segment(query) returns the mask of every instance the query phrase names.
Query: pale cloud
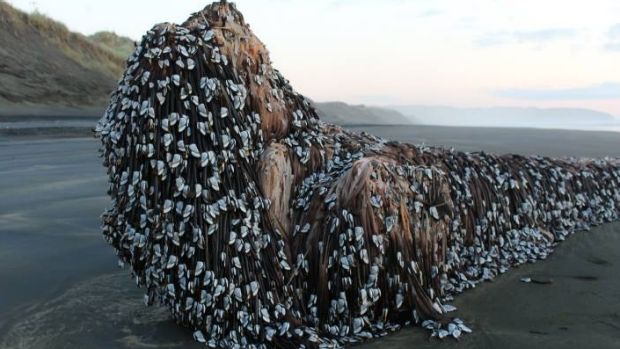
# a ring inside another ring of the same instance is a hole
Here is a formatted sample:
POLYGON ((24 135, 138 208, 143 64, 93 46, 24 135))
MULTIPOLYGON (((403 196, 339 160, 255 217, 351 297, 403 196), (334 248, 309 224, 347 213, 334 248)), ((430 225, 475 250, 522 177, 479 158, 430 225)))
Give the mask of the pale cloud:
POLYGON ((620 23, 617 23, 610 28, 607 34, 609 39, 614 40, 620 40, 620 23))
POLYGON ((611 26, 607 34, 608 41, 605 43, 604 48, 609 51, 615 51, 620 52, 620 23, 618 23, 612 26, 611 26))
POLYGON ((620 52, 620 41, 616 42, 609 42, 606 44, 605 44, 604 48, 609 51, 615 51, 620 52))
POLYGON ((577 30, 570 28, 548 28, 550 29, 545 29, 530 31, 520 31, 487 33, 478 38, 475 42, 479 46, 485 47, 498 45, 509 44, 536 43, 541 43, 559 40, 574 39, 577 34, 577 30))
POLYGON ((422 17, 420 18, 427 17, 432 17, 441 15, 445 13, 445 11, 436 9, 428 9, 430 10, 426 10, 419 13, 417 17, 422 17))
POLYGON ((620 83, 612 82, 603 83, 587 86, 573 88, 557 89, 523 89, 519 88, 511 89, 504 89, 496 91, 495 94, 500 97, 509 98, 533 100, 599 100, 616 99, 620 100, 620 83))

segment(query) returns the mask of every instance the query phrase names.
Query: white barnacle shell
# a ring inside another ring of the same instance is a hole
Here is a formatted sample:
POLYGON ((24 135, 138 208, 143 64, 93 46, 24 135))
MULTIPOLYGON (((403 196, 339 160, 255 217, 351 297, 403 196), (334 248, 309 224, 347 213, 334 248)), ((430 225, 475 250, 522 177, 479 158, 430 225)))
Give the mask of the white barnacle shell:
POLYGON ((194 340, 200 343, 205 343, 206 341, 206 340, 203 334, 200 330, 198 330, 194 332, 193 335, 194 340))
POLYGON ((206 106, 202 103, 201 102, 198 106, 198 111, 199 115, 206 118, 207 116, 207 111, 206 106))
POLYGON ((200 166, 202 167, 206 167, 208 164, 210 160, 209 158, 209 154, 206 152, 202 152, 200 156, 201 160, 200 161, 200 166))
POLYGON ((170 166, 171 168, 175 168, 179 166, 181 164, 182 160, 182 158, 180 154, 174 154, 171 163, 170 161, 170 166))
POLYGON ((214 34, 213 30, 206 30, 203 35, 203 39, 205 42, 209 42, 215 36, 215 32, 214 34))
POLYGON ((201 154, 196 144, 193 143, 189 145, 190 152, 192 156, 196 158, 200 158, 201 156, 201 154))
POLYGON ((163 212, 163 213, 167 213, 170 212, 173 206, 173 202, 170 200, 168 199, 164 201, 163 212))
POLYGON ((439 220, 439 214, 437 208, 435 206, 431 206, 429 210, 433 218, 439 220))
POLYGON ((193 59, 189 58, 188 58, 186 62, 187 63, 186 65, 188 70, 193 70, 195 67, 195 61, 193 59))
POLYGON ((228 108, 224 107, 221 107, 220 113, 220 117, 222 118, 226 118, 228 115, 228 108))
POLYGON ((168 261, 166 265, 166 269, 170 269, 176 265, 178 260, 176 256, 174 255, 170 255, 168 259, 168 261))
POLYGON ((173 138, 172 134, 168 133, 166 133, 165 135, 164 133, 163 140, 164 146, 167 147, 172 143, 173 139, 173 138))
POLYGON ((180 119, 179 118, 178 132, 183 132, 187 127, 189 123, 189 119, 186 115, 182 115, 180 119))

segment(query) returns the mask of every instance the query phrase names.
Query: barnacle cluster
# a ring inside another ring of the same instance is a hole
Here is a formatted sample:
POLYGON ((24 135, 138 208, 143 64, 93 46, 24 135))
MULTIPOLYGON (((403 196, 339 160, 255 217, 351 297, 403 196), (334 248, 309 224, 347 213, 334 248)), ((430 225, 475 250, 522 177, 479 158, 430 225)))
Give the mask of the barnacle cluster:
POLYGON ((365 134, 357 134, 320 122, 309 100, 294 91, 285 78, 271 66, 266 48, 254 35, 233 3, 217 2, 192 15, 183 25, 160 24, 148 31, 129 60, 125 72, 96 131, 102 143, 101 155, 109 174, 111 204, 103 216, 103 233, 123 263, 129 264, 137 284, 145 289, 145 302, 167 305, 176 321, 193 329, 195 339, 212 347, 331 347, 381 336, 406 324, 420 324, 437 337, 458 336, 471 330, 460 320, 450 317, 452 297, 482 281, 489 280, 517 264, 546 258, 557 242, 577 230, 618 218, 620 164, 615 160, 560 160, 541 157, 471 153, 390 142, 365 134))

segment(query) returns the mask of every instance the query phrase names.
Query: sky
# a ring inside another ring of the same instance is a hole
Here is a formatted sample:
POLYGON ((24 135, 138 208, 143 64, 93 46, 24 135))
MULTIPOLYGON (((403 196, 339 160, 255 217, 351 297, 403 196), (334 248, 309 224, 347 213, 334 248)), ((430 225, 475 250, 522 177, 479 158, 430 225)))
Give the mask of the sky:
MULTIPOLYGON (((339 100, 351 103, 377 105, 445 105, 463 107, 516 106, 549 108, 554 107, 588 108, 620 116, 620 1, 612 0, 564 1, 546 0, 495 1, 489 0, 448 1, 394 0, 237 0, 236 4, 255 33, 268 47, 274 64, 299 92, 317 101, 339 100)), ((159 22, 182 22, 193 12, 203 8, 210 0, 8 0, 12 5, 27 11, 37 10, 64 23, 72 30, 88 34, 104 29, 138 40, 144 32, 159 22)))

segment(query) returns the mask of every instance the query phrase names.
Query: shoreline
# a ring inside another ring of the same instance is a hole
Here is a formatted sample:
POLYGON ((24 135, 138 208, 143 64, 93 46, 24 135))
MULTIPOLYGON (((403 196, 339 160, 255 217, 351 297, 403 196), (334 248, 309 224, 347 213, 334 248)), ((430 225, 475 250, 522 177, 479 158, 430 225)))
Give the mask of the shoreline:
MULTIPOLYGON (((142 302, 142 291, 135 286, 128 269, 118 270, 114 251, 101 237, 99 216, 110 203, 105 193, 107 186, 105 172, 98 157, 98 141, 88 135, 84 137, 10 137, 0 140, 0 190, 4 198, 0 205, 0 292, 3 296, 0 300, 0 345, 1 349, 84 347, 96 349, 145 348, 205 348, 192 340, 191 333, 175 324, 165 308, 146 308, 142 302)), ((484 282, 454 298, 457 312, 449 314, 463 319, 475 332, 458 340, 429 340, 428 332, 418 327, 402 329, 383 338, 358 345, 362 349, 387 349, 414 346, 422 348, 512 348, 543 347, 552 348, 579 347, 614 348, 620 340, 620 281, 616 274, 620 257, 620 222, 615 222, 575 233, 559 245, 547 260, 514 268, 490 282, 484 282), (542 285, 520 282, 521 277, 535 277, 554 280, 552 284, 542 285)), ((610 152, 620 157, 620 135, 609 137, 593 134, 542 131, 542 138, 531 132, 476 130, 475 137, 461 128, 413 128, 368 127, 363 130, 379 135, 414 142, 430 138, 437 143, 455 144, 458 149, 471 148, 522 153, 528 149, 567 156, 588 154, 599 157, 610 152), (586 135, 570 139, 566 136, 575 134, 586 135)))

